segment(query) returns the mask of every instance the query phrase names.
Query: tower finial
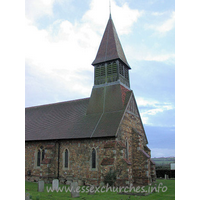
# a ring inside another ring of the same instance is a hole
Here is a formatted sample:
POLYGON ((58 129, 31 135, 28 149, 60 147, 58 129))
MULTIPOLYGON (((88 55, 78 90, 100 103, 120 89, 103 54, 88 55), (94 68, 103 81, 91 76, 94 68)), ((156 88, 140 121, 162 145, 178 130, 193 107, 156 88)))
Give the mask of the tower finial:
POLYGON ((111 19, 111 1, 109 0, 109 16, 111 19))

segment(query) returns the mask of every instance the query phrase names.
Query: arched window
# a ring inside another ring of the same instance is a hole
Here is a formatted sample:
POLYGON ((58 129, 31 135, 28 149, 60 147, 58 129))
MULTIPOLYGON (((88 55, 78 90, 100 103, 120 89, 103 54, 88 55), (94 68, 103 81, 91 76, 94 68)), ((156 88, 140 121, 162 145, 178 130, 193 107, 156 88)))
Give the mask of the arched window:
POLYGON ((126 151, 125 158, 128 159, 128 143, 126 139, 126 151))
POLYGON ((96 167, 96 151, 93 147, 92 154, 92 169, 95 169, 96 167))
POLYGON ((69 165, 68 161, 69 157, 68 150, 66 148, 64 155, 64 164, 65 168, 68 168, 69 165))
POLYGON ((46 150, 42 149, 42 162, 44 158, 45 151, 46 150))
POLYGON ((37 156, 37 166, 40 166, 40 153, 41 155, 40 149, 38 149, 37 156))
POLYGON ((41 161, 43 161, 45 154, 45 148, 44 150, 43 146, 42 146, 36 150, 38 152, 36 153, 37 159, 36 157, 37 166, 39 167, 41 163, 41 161))

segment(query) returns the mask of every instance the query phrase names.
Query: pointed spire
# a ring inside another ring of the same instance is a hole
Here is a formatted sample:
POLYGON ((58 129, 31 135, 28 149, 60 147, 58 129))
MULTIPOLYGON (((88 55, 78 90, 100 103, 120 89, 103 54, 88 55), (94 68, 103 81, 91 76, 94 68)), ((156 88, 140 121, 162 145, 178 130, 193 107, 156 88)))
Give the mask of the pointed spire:
POLYGON ((92 64, 93 65, 113 60, 120 59, 130 70, 130 67, 127 61, 123 50, 118 36, 113 22, 111 16, 111 12, 110 15, 105 31, 99 47, 96 57, 92 64))

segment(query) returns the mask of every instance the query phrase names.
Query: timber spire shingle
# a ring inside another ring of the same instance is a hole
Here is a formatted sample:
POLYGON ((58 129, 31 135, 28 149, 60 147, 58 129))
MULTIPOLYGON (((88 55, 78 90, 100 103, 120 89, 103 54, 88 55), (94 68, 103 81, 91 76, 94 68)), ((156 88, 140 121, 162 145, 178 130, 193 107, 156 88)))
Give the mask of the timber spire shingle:
POLYGON ((130 70, 130 67, 127 61, 123 50, 118 36, 112 19, 110 14, 110 16, 104 34, 99 47, 96 57, 92 64, 93 65, 100 63, 117 59, 120 59, 130 70))

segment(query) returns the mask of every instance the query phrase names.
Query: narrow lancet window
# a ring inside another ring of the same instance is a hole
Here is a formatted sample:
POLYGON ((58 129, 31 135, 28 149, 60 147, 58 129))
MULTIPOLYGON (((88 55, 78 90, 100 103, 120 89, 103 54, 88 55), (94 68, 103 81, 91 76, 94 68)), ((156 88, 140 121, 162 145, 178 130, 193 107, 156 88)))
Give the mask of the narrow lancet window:
POLYGON ((92 169, 95 169, 96 167, 96 152, 94 148, 92 151, 92 169))
POLYGON ((126 153, 125 156, 127 160, 128 158, 128 142, 126 140, 126 153))
POLYGON ((65 153, 65 168, 68 168, 68 150, 66 148, 65 153))
POLYGON ((38 150, 37 155, 37 166, 40 166, 40 153, 41 155, 40 150, 38 150))
POLYGON ((44 148, 42 151, 42 160, 43 162, 45 152, 44 148))

